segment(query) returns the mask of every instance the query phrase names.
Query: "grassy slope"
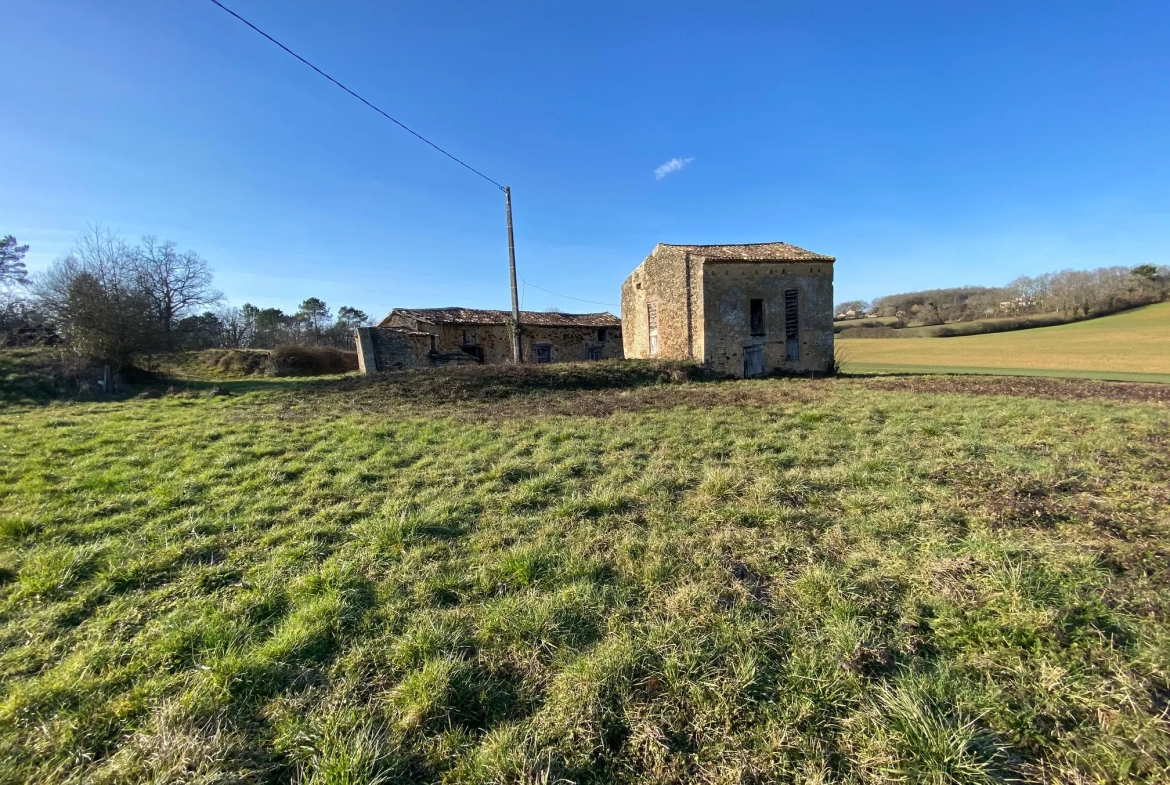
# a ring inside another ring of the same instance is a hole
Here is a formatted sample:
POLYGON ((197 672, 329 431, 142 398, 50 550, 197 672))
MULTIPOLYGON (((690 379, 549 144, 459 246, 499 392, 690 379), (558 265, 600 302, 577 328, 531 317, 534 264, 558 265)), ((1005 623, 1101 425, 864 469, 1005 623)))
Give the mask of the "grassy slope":
POLYGON ((1170 303, 1162 303, 1102 318, 1066 325, 1004 333, 915 341, 892 339, 842 339, 837 342, 850 371, 935 368, 1002 369, 1040 369, 1053 371, 1110 372, 1165 375, 1170 382, 1170 303))
MULTIPOLYGON (((969 322, 949 323, 942 325, 919 325, 899 328, 895 337, 902 338, 922 338, 935 337, 933 333, 943 327, 956 327, 961 328, 987 324, 992 325, 1005 322, 1041 322, 1052 317, 1051 313, 1040 315, 1028 315, 1017 317, 997 317, 980 319, 969 322)), ((865 324, 874 323, 885 325, 891 324, 897 321, 896 317, 854 320, 834 320, 834 327, 866 329, 865 324)))
MULTIPOLYGON (((704 384, 581 393, 494 386, 477 401, 430 406, 416 384, 308 383, 299 391, 53 406, 0 413, 0 782, 374 782, 379 776, 414 781, 651 781, 950 782, 1163 780, 1170 775, 1167 485, 1168 409, 1159 405, 902 393, 883 383, 780 381, 704 384), (632 409, 602 418, 527 416, 526 411, 595 406, 602 400, 632 409), (483 403, 519 395, 512 409, 483 403), (647 409, 655 399, 682 405, 647 409)), ((441 387, 458 400, 471 375, 441 387)))

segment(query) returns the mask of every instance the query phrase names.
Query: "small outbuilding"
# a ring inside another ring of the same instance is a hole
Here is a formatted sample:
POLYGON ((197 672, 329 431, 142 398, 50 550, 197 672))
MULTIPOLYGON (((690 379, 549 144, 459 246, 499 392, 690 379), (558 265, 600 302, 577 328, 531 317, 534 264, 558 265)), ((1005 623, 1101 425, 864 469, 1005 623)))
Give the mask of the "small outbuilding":
MULTIPOLYGON (((356 334, 360 368, 366 373, 396 369, 427 367, 458 361, 488 364, 508 364, 512 363, 511 315, 509 311, 451 307, 422 309, 393 309, 376 327, 359 329, 356 334)), ((555 312, 520 312, 521 354, 523 363, 543 363, 616 359, 623 358, 621 320, 609 313, 574 314, 555 312)))
POLYGON ((730 245, 658 245, 624 282, 622 289, 622 314, 625 357, 630 358, 691 359, 719 372, 748 377, 774 372, 825 372, 833 363, 833 266, 836 258, 818 254, 783 242, 730 245))

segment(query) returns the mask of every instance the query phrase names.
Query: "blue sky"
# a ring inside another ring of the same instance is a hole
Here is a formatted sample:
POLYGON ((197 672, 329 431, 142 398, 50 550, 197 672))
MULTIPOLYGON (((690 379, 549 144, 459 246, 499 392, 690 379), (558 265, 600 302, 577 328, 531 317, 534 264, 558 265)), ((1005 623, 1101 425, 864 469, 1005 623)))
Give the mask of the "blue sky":
MULTIPOLYGON (((229 6, 424 135, 514 190, 518 268, 531 284, 582 299, 617 304, 621 282, 656 243, 789 242, 837 257, 837 300, 937 286, 1004 283, 1014 276, 1064 268, 1170 261, 1170 4, 1163 2, 896 2, 614 3, 223 0, 229 6)), ((229 300, 290 308, 309 295, 382 315, 393 306, 508 306, 503 195, 321 79, 205 0, 7 0, 0 60, 0 162, 0 230, 30 244, 29 267, 38 270, 66 251, 77 232, 96 222, 127 235, 158 234, 206 256, 229 300)), ((604 310, 526 287, 526 309, 604 310)))

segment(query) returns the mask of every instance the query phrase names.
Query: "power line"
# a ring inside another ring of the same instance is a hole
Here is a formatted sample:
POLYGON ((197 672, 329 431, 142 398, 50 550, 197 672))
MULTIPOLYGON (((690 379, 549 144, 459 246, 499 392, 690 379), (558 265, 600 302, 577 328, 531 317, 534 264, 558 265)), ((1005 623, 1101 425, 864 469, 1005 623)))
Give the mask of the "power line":
POLYGON ((580 302, 616 307, 620 307, 619 304, 587 300, 566 295, 561 294, 527 282, 522 276, 520 276, 521 280, 526 286, 530 285, 537 289, 556 296, 580 302))
POLYGON ((472 172, 491 183, 501 190, 504 190, 504 186, 445 150, 413 130, 338 81, 238 14, 225 6, 218 0, 209 0, 215 5, 241 22, 349 94, 420 140, 472 172))

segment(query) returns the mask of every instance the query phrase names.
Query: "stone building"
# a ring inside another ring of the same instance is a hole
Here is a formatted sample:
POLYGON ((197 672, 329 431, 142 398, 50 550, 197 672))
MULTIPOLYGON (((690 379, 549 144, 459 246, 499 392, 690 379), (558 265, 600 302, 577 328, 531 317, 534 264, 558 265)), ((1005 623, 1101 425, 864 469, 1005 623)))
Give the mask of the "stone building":
MULTIPOLYGON (((510 328, 511 313, 507 311, 452 307, 425 309, 394 309, 376 327, 359 329, 357 333, 359 364, 363 373, 398 369, 428 367, 453 362, 478 362, 486 364, 505 364, 513 362, 510 328)), ((609 313, 575 314, 535 312, 520 312, 522 362, 542 363, 623 358, 621 320, 609 313)))
POLYGON ((742 245, 658 245, 627 279, 622 288, 622 314, 625 357, 630 358, 692 359, 716 371, 741 376, 758 376, 773 372, 824 372, 833 361, 833 258, 780 242, 742 245))

